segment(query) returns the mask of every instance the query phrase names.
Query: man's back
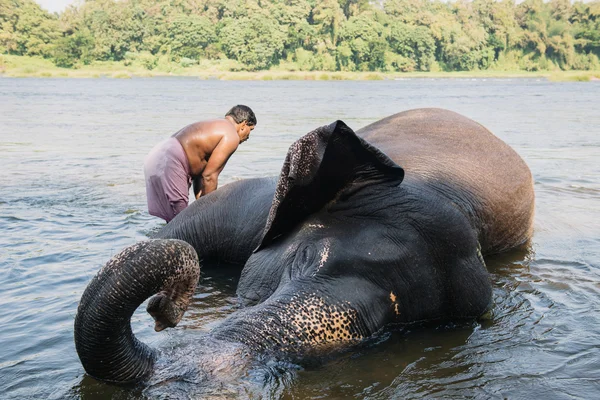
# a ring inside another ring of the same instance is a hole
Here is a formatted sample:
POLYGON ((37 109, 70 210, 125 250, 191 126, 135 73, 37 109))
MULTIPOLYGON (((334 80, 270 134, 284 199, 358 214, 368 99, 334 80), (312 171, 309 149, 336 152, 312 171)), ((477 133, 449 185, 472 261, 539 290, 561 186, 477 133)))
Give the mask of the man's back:
POLYGON ((190 167, 192 178, 201 175, 214 151, 220 143, 226 144, 225 148, 232 154, 237 148, 239 144, 239 138, 235 129, 232 123, 225 119, 217 119, 213 120, 201 121, 186 126, 173 135, 181 144, 186 154, 190 167))

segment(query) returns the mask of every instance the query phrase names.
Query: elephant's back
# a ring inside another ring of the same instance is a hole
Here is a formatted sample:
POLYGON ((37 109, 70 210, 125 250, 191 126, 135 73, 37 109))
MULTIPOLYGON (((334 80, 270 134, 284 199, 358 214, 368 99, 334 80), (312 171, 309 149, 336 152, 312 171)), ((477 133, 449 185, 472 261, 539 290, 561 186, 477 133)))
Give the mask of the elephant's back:
POLYGON ((253 251, 257 247, 262 236, 262 228, 265 226, 274 194, 277 180, 274 176, 241 180, 229 183, 193 202, 158 232, 152 237, 156 239, 178 239, 190 243, 202 256, 202 261, 243 265, 253 251), (244 221, 244 223, 238 223, 234 221, 244 221))
POLYGON ((452 111, 434 108, 410 110, 393 115, 360 129, 357 134, 381 150, 406 170, 406 179, 423 181, 460 200, 467 202, 475 224, 479 230, 482 248, 490 252, 500 251, 521 244, 530 237, 533 215, 533 180, 529 169, 520 156, 510 147, 477 122, 452 111))

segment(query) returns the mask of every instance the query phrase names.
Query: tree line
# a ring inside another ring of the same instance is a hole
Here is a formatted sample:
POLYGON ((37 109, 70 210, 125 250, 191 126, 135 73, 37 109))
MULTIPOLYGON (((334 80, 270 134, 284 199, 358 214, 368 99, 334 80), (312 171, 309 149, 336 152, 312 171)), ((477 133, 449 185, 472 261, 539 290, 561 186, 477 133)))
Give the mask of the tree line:
POLYGON ((98 61, 121 61, 126 64, 137 63, 148 69, 155 68, 160 59, 187 67, 204 60, 227 61, 230 70, 262 70, 277 66, 293 70, 350 71, 465 71, 490 69, 501 70, 600 70, 600 0, 587 3, 564 0, 526 0, 518 4, 513 0, 461 0, 450 2, 435 0, 171 0, 88 0, 58 13, 48 13, 32 0, 0 0, 0 53, 50 58, 57 66, 72 68, 98 61))

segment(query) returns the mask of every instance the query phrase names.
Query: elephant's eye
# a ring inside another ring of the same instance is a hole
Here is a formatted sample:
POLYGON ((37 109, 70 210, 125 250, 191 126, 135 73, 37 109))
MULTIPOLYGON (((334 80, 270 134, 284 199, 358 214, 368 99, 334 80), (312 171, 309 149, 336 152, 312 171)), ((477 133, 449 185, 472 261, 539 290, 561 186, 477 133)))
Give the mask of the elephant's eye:
POLYGON ((293 279, 300 276, 304 275, 307 269, 314 264, 315 258, 317 253, 314 244, 306 244, 308 245, 301 246, 296 253, 292 266, 290 270, 290 278, 293 279))

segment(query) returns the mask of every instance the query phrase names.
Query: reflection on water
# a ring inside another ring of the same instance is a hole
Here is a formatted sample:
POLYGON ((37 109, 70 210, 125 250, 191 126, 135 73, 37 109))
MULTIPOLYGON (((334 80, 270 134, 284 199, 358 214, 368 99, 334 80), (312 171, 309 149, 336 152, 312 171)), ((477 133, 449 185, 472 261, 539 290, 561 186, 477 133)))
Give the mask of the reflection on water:
POLYGON ((536 80, 418 80, 363 82, 225 82, 175 78, 116 80, 0 79, 0 151, 3 169, 0 180, 0 390, 3 398, 95 399, 248 397, 295 398, 568 398, 596 398, 600 392, 598 373, 600 366, 600 163, 600 112, 600 87, 598 83, 552 83, 536 80), (493 283, 494 305, 488 319, 460 324, 392 326, 357 349, 300 366, 263 362, 232 382, 216 383, 195 372, 194 355, 208 330, 238 308, 235 293, 239 267, 206 268, 189 311, 178 328, 156 334, 142 306, 131 319, 137 338, 160 350, 163 381, 153 381, 149 386, 121 388, 98 382, 84 374, 73 345, 73 320, 80 296, 93 275, 113 254, 160 229, 161 221, 147 214, 142 169, 144 155, 159 141, 195 119, 219 117, 234 103, 248 104, 255 110, 259 122, 249 141, 240 146, 222 174, 222 184, 244 178, 277 174, 289 145, 302 134, 339 118, 355 129, 395 112, 416 107, 445 107, 464 114, 487 126, 522 155, 534 173, 536 194, 535 236, 528 246, 487 260, 493 283))

